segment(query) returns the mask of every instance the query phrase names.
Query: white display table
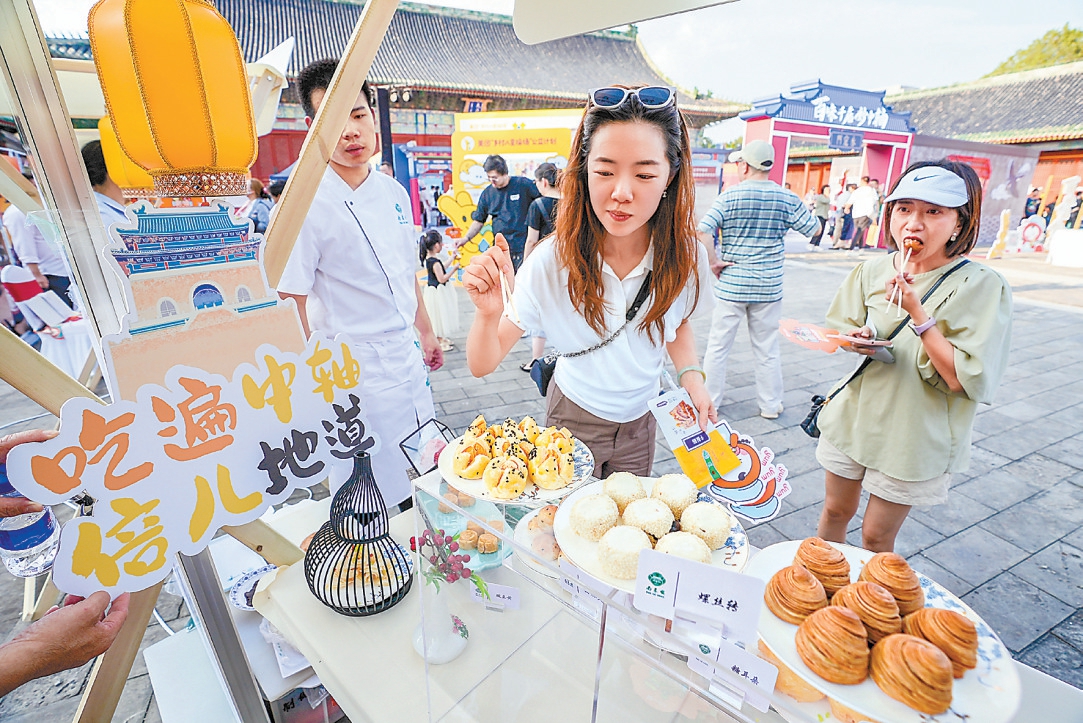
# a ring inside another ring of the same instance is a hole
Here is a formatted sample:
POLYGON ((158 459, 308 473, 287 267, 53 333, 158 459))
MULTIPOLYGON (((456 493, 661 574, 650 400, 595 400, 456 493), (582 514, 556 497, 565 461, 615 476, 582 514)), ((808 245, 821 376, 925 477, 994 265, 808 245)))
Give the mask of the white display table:
MULTIPOLYGON (((316 673, 352 721, 514 721, 523 723, 563 721, 633 721, 676 723, 684 721, 742 721, 761 723, 814 720, 788 698, 777 694, 771 699, 774 709, 762 714, 745 704, 740 709, 707 692, 708 681, 688 669, 684 659, 645 642, 641 628, 622 613, 636 614, 617 596, 606 608, 605 627, 573 606, 571 598, 552 580, 538 574, 513 555, 502 566, 481 572, 487 582, 517 587, 520 597, 520 609, 494 612, 471 599, 472 586, 461 582, 444 587, 451 611, 465 622, 471 633, 464 653, 448 665, 427 665, 413 649, 412 639, 420 618, 422 596, 434 592, 419 575, 404 600, 389 611, 363 618, 343 617, 323 605, 309 592, 301 564, 281 569, 261 582, 253 604, 307 657, 316 673)), ((1083 693, 1020 664, 1025 696, 1015 723, 1083 722, 1083 693)), ((281 510, 269 523, 297 543, 327 520, 329 500, 281 510)), ((414 511, 392 518, 391 535, 405 546, 414 532, 414 511)), ((436 472, 417 480, 415 497, 438 496, 440 478, 436 472)), ((511 544, 510 529, 501 544, 511 544)))

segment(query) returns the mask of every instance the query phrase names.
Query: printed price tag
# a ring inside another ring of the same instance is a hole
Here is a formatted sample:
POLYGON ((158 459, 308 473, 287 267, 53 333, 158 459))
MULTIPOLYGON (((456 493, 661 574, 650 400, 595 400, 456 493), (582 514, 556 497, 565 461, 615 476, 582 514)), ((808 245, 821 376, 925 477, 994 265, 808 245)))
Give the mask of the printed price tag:
POLYGON ((475 587, 473 591, 473 599, 489 607, 512 610, 518 609, 520 604, 519 590, 515 587, 496 584, 488 582, 487 587, 490 596, 488 599, 475 587))
POLYGON ((708 623, 722 630, 725 637, 751 645, 756 643, 756 628, 761 610, 765 584, 757 578, 646 549, 639 557, 634 604, 640 611, 673 620, 678 616, 699 623, 708 623))

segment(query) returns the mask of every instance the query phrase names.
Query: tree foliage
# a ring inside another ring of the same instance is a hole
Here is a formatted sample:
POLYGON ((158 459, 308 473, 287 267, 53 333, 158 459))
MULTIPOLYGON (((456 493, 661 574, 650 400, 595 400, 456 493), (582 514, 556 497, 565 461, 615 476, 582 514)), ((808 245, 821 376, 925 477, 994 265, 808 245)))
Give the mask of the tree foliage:
POLYGON ((1056 65, 1083 60, 1083 30, 1072 28, 1066 22, 1063 27, 1051 30, 1025 48, 1018 51, 995 68, 987 77, 1056 65))

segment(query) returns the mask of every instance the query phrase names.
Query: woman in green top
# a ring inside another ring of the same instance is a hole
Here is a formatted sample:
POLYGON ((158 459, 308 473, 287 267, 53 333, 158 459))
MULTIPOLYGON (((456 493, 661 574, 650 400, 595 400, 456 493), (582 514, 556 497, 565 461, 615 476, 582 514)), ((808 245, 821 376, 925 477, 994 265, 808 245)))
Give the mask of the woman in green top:
POLYGON ((822 409, 818 421, 821 435, 816 457, 826 470, 826 497, 818 528, 820 538, 844 543, 848 525, 858 508, 862 486, 871 494, 862 524, 862 546, 873 551, 892 551, 898 531, 913 505, 931 505, 946 502, 950 473, 964 470, 968 466, 973 422, 977 403, 990 403, 1008 362, 1012 307, 1010 286, 991 268, 964 258, 977 242, 982 192, 977 174, 965 164, 944 160, 912 164, 886 199, 885 224, 899 249, 913 248, 907 264, 901 251, 858 264, 842 285, 827 314, 827 325, 866 339, 889 335, 902 321, 888 301, 898 288, 903 314, 910 314, 910 324, 893 338, 890 350, 855 344, 853 350, 875 359, 822 409), (923 304, 923 296, 950 270, 952 272, 923 304))

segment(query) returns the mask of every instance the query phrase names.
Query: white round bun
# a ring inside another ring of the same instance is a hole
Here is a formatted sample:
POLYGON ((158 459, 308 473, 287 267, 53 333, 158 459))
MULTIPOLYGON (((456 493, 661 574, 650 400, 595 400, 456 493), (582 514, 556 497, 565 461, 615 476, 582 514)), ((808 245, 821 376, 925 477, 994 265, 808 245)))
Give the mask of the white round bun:
POLYGON ((636 579, 639 555, 643 550, 651 549, 652 543, 648 535, 638 528, 626 525, 620 525, 612 528, 604 534, 598 544, 597 555, 605 573, 615 578, 625 580, 636 579))
POLYGON ((690 533, 697 536, 705 542, 712 551, 722 548, 729 537, 733 521, 728 511, 720 505, 707 502, 696 502, 686 508, 680 518, 681 531, 690 533))
POLYGON ((670 532, 675 518, 670 509, 664 502, 651 498, 637 499, 628 504, 623 514, 623 524, 637 527, 657 539, 670 532))
POLYGON ((698 497, 698 490, 690 478, 683 474, 667 474, 655 480, 651 493, 651 497, 663 501, 671 510, 676 520, 680 518, 685 509, 696 501, 698 497))
POLYGON ((647 496, 642 484, 637 476, 627 472, 617 472, 610 475, 604 482, 603 488, 605 493, 615 501, 621 514, 630 503, 637 499, 641 499, 647 496))
POLYGON ((572 508, 569 519, 571 527, 578 535, 592 541, 598 541, 611 528, 618 523, 619 515, 617 505, 610 497, 604 494, 594 494, 579 499, 572 508))
POLYGON ((659 552, 672 555, 707 564, 711 564, 711 551, 703 540, 695 535, 685 532, 671 532, 660 539, 654 548, 659 552))

